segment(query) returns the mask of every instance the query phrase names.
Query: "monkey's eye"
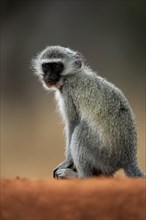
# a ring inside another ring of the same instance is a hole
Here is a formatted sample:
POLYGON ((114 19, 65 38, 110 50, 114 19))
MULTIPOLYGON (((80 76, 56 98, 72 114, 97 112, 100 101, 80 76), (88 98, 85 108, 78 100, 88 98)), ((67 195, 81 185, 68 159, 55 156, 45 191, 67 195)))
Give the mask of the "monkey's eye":
POLYGON ((64 68, 63 64, 58 62, 59 63, 53 63, 53 71, 58 72, 56 73, 61 73, 64 68))
POLYGON ((42 69, 45 74, 50 73, 48 72, 53 73, 57 73, 57 74, 61 73, 64 68, 64 65, 62 63, 58 62, 57 63, 55 62, 51 63, 43 63, 42 65, 42 69))
POLYGON ((43 63, 42 66, 43 72, 46 74, 48 72, 49 68, 49 63, 43 63))

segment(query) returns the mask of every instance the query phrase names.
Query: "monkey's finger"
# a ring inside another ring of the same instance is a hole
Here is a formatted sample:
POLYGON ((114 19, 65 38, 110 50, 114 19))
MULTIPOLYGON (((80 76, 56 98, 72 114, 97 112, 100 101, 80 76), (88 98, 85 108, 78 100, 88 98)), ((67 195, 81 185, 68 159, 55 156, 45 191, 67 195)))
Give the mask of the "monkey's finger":
POLYGON ((58 169, 59 168, 55 168, 53 171, 53 178, 57 178, 56 172, 58 169))
POLYGON ((64 174, 62 173, 55 173, 55 179, 65 179, 64 174))
POLYGON ((67 169, 60 169, 56 171, 56 173, 58 177, 58 178, 65 179, 69 178, 69 177, 73 175, 71 175, 72 171, 72 169, 71 171, 68 167, 67 169))
POLYGON ((59 169, 61 170, 57 170, 56 173, 57 177, 64 177, 65 175, 65 169, 59 169))

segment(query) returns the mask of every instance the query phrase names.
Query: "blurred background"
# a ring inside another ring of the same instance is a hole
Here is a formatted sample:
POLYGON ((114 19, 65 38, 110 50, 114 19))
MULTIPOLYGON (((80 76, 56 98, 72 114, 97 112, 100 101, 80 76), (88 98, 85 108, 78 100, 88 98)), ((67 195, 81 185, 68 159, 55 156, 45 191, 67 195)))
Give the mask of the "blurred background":
MULTIPOLYGON (((31 68, 31 60, 39 51, 44 49, 48 45, 59 45, 68 47, 82 52, 91 68, 120 88, 128 98, 131 105, 136 116, 136 121, 138 129, 138 159, 140 167, 146 172, 145 161, 145 62, 146 58, 145 53, 145 5, 144 1, 91 1, 83 0, 77 1, 72 0, 26 1, 6 0, 1 2, 1 107, 1 177, 11 177, 20 176, 34 178, 47 178, 52 176, 52 169, 64 160, 64 151, 65 141, 63 129, 63 124, 60 117, 57 113, 53 94, 45 92, 41 85, 33 75, 31 68)), ((120 173, 116 175, 124 175, 120 173)))

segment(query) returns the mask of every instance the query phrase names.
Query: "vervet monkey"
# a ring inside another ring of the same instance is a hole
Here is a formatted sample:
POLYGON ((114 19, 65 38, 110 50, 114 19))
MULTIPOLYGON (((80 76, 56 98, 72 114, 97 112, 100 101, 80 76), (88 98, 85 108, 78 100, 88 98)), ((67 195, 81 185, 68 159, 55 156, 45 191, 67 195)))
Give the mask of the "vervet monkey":
POLYGON ((37 55, 37 57, 33 59, 33 66, 35 70, 35 74, 39 77, 44 87, 48 90, 55 90, 56 99, 59 106, 60 111, 65 123, 66 139, 66 159, 54 169, 53 176, 57 178, 62 178, 87 177, 103 175, 109 176, 113 175, 116 171, 122 168, 127 176, 134 177, 142 177, 146 176, 140 169, 137 162, 137 135, 135 122, 132 110, 124 94, 114 85, 92 71, 85 63, 81 54, 71 49, 59 46, 49 46, 37 55))

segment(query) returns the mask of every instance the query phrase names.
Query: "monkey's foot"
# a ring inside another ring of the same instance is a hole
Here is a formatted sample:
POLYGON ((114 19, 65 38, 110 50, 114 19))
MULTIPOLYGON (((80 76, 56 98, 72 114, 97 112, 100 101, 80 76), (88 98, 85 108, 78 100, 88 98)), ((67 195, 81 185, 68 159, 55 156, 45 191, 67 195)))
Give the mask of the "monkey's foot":
POLYGON ((78 176, 77 172, 74 171, 68 168, 64 169, 58 169, 55 174, 56 174, 57 178, 66 179, 73 178, 77 178, 78 176))

